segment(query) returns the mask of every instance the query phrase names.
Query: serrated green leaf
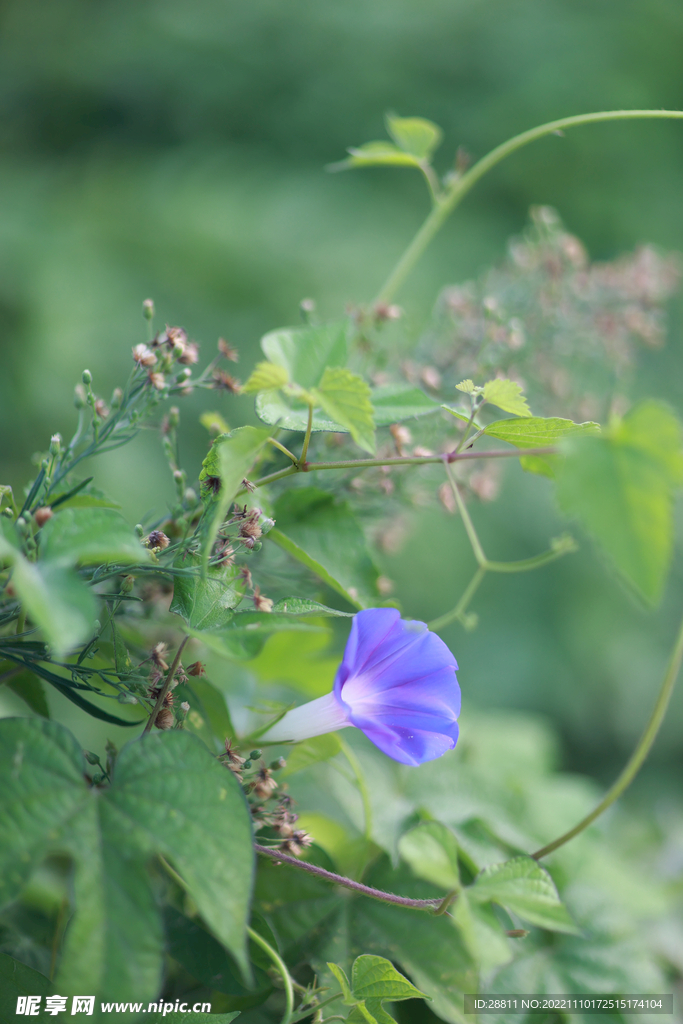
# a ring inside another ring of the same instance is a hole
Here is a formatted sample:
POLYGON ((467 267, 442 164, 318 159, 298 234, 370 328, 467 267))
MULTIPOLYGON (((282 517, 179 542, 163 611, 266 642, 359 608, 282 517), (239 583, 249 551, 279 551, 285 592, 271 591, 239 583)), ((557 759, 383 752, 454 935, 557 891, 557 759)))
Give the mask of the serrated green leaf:
POLYGON ((375 441, 373 411, 370 388, 361 377, 344 368, 329 368, 325 370, 319 385, 311 393, 315 400, 333 420, 342 424, 350 433, 356 443, 364 450, 373 455, 376 449, 375 441))
POLYGON ((467 892, 471 901, 478 902, 495 901, 532 924, 554 931, 576 934, 578 930, 560 899, 551 877, 533 858, 521 856, 501 864, 492 865, 481 872, 467 892))
POLYGON ((672 496, 683 479, 683 442, 680 422, 666 407, 655 402, 645 402, 633 409, 624 419, 614 423, 601 436, 573 437, 563 443, 564 455, 557 470, 557 494, 560 505, 565 512, 579 518, 613 562, 620 574, 652 605, 659 603, 672 556, 673 536, 672 496))
POLYGON ((109 508, 90 508, 61 508, 42 528, 40 546, 40 561, 48 561, 58 566, 91 565, 106 562, 114 562, 125 564, 149 562, 150 554, 142 545, 134 532, 116 510, 109 508))
POLYGON ((179 615, 196 631, 218 629, 229 621, 233 615, 233 611, 242 599, 244 592, 244 587, 239 585, 239 569, 234 566, 209 567, 204 578, 200 575, 201 559, 198 555, 189 555, 184 558, 179 557, 175 564, 185 568, 196 568, 197 575, 174 577, 173 598, 169 610, 179 615))
POLYGON ((348 327, 346 322, 337 322, 318 327, 285 328, 268 333, 261 340, 261 347, 269 362, 285 370, 290 380, 305 389, 317 386, 327 367, 345 367, 347 359, 347 333, 348 327))
MULTIPOLYGON (((564 438, 579 434, 600 434, 600 425, 592 422, 576 423, 567 419, 553 418, 525 417, 516 419, 500 420, 490 424, 483 430, 486 434, 514 445, 519 448, 553 446, 564 438)), ((547 456, 520 456, 520 465, 526 471, 555 478, 558 456, 547 456)))
POLYGON ((521 448, 553 446, 564 438, 580 434, 596 435, 600 433, 600 425, 594 422, 576 423, 568 419, 558 418, 525 417, 521 418, 497 420, 483 428, 486 434, 521 448))
POLYGON ((254 394, 264 391, 276 390, 287 384, 290 380, 288 372, 284 367, 268 362, 263 361, 258 363, 242 389, 243 394, 254 394))
POLYGON ((204 920, 244 969, 247 965, 244 942, 253 864, 250 816, 238 783, 195 738, 182 731, 154 734, 126 745, 119 756, 113 785, 98 791, 85 786, 83 754, 74 737, 61 725, 36 719, 7 719, 0 721, 0 777, 4 791, 0 817, 0 894, 2 903, 16 897, 34 866, 52 853, 68 853, 75 859, 75 908, 55 985, 59 991, 92 993, 103 999, 151 1000, 158 990, 163 960, 161 926, 146 867, 152 855, 161 853, 176 868, 204 920))
POLYGON ((364 954, 356 958, 352 967, 351 988, 356 999, 390 999, 394 1001, 426 996, 397 970, 389 960, 379 956, 364 954))
MULTIPOLYGON (((440 406, 420 389, 406 384, 394 384, 369 389, 376 426, 385 426, 407 419, 424 416, 438 410, 440 406)), ((256 413, 266 423, 286 429, 305 432, 307 428, 308 410, 304 403, 291 396, 286 397, 280 393, 260 393, 256 399, 256 413)), ((312 425, 313 432, 349 432, 348 427, 342 423, 314 411, 312 425)))
POLYGON ((451 415, 466 424, 470 423, 470 416, 458 411, 451 408, 451 407, 444 404, 439 407, 446 411, 451 415))
POLYGON ((429 161, 443 139, 443 133, 440 127, 431 121, 422 118, 412 117, 405 118, 390 114, 386 118, 386 124, 388 132, 401 149, 421 161, 429 161))
POLYGON ((203 566, 205 573, 208 568, 208 559, 220 526, 237 493, 241 489, 243 479, 247 478, 269 435, 268 430, 245 426, 233 430, 230 434, 217 437, 203 463, 199 478, 205 500, 210 500, 214 505, 212 517, 203 542, 203 566), (218 493, 211 487, 207 487, 207 481, 216 479, 220 481, 218 493))
POLYGON ((460 879, 458 861, 458 846, 456 838, 446 826, 436 820, 421 823, 401 837, 398 844, 399 855, 408 864, 415 875, 443 888, 448 891, 460 890, 460 879))
POLYGON ((485 401, 496 406, 504 411, 520 417, 531 417, 531 413, 526 400, 522 393, 522 387, 517 383, 507 379, 497 378, 485 383, 483 389, 483 397, 485 401))
POLYGON ((482 971, 487 972, 493 968, 508 962, 512 959, 512 949, 509 941, 504 934, 502 928, 489 908, 478 905, 476 901, 470 898, 470 889, 461 891, 450 911, 454 926, 458 929, 469 952, 482 971))
POLYGON ((387 141, 378 140, 369 142, 357 147, 348 147, 350 156, 344 160, 327 165, 327 170, 333 172, 362 167, 383 166, 401 166, 420 167, 421 161, 413 155, 387 141))
POLYGON ((457 389, 464 393, 471 394, 481 391, 482 389, 476 387, 471 379, 465 379, 456 385, 456 389, 457 389))
POLYGON ((370 558, 363 533, 348 505, 338 500, 332 495, 316 488, 302 488, 289 490, 276 502, 274 514, 278 526, 267 535, 358 609, 377 602, 376 582, 378 573, 370 558))

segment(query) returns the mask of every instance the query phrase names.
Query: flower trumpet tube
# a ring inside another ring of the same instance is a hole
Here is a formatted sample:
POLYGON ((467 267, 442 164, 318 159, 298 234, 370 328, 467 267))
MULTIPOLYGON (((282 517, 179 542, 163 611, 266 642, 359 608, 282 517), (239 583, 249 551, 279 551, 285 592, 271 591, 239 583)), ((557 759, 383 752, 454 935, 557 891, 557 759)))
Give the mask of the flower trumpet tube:
POLYGON ((269 742, 298 741, 350 726, 358 727, 382 751, 395 760, 408 765, 417 765, 436 758, 455 746, 458 736, 457 720, 460 708, 460 691, 456 677, 457 662, 444 642, 422 622, 402 620, 397 609, 375 607, 355 614, 342 661, 337 671, 333 691, 286 713, 262 738, 269 742))

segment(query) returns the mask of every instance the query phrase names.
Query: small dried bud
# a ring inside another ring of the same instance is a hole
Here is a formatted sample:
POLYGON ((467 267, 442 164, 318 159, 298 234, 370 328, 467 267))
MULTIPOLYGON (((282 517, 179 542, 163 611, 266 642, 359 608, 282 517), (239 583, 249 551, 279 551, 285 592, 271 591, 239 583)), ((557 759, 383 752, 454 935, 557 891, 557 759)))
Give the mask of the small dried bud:
POLYGON ((123 392, 121 388, 118 387, 113 390, 111 401, 110 404, 113 409, 118 409, 121 405, 123 398, 123 392))
POLYGON ((135 581, 135 577, 131 575, 124 576, 120 585, 120 591, 125 594, 131 593, 134 588, 135 581))
POLYGON ((61 445, 62 439, 60 433, 52 434, 50 441, 49 452, 51 456, 55 456, 59 455, 61 449, 61 445))
POLYGON ((95 402, 95 413, 102 419, 106 419, 109 415, 109 410, 106 405, 103 399, 97 398, 95 402))
POLYGON ((274 601, 260 594, 260 588, 256 585, 252 599, 254 603, 255 610, 257 611, 270 613, 272 610, 274 601))
POLYGON ((441 385, 441 375, 435 367, 431 366, 426 366, 421 369, 420 377, 425 385, 434 390, 438 390, 441 385))
POLYGON ((155 530, 150 532, 145 542, 146 545, 154 550, 163 550, 169 546, 170 540, 166 534, 159 530, 155 530))
POLYGON ((154 352, 146 344, 139 344, 132 349, 133 359, 137 364, 146 368, 152 367, 157 363, 157 358, 154 352))
POLYGON ((82 381, 84 385, 89 386, 92 382, 92 376, 91 372, 86 368, 82 373, 82 381))
POLYGON ((51 507, 47 506, 36 508, 34 514, 34 518, 38 527, 42 527, 48 520, 52 518, 53 514, 51 507))
POLYGON ((401 424, 395 423, 390 426, 390 432, 394 440, 397 453, 401 456, 404 454, 403 448, 412 442, 412 435, 409 429, 405 426, 401 424))
POLYGON ((163 642, 159 642, 152 650, 151 655, 152 660, 155 666, 163 671, 167 671, 169 667, 167 662, 165 661, 165 657, 167 650, 167 644, 163 642))
POLYGON ((234 362, 239 362, 239 355, 238 350, 224 339, 219 337, 217 345, 219 351, 223 357, 234 362))
POLYGON ((167 420, 169 427, 173 428, 177 428, 179 426, 180 418, 180 412, 178 407, 174 406, 169 409, 167 420))
POLYGON ((165 383, 165 378, 163 373, 157 372, 150 372, 148 375, 148 381, 155 389, 160 390, 164 387, 165 383))
POLYGON ((253 493, 255 490, 255 486, 252 482, 245 478, 243 478, 242 483, 242 487, 249 493, 253 493))
MULTIPOLYGON (((276 760, 270 763, 268 767, 273 771, 284 769, 286 767, 287 763, 285 758, 281 756, 276 760)), ((260 751, 258 755, 260 757, 260 751)))
POLYGON ((187 366, 197 363, 199 358, 199 348, 196 342, 190 340, 184 347, 182 354, 177 357, 179 362, 187 366))
POLYGON ((205 674, 205 668, 204 664, 200 661, 196 661, 187 667, 187 674, 190 676, 201 676, 205 674))
POLYGON ((389 595, 394 589, 394 582, 386 576, 379 576, 376 582, 377 588, 380 594, 384 596, 389 595))
POLYGON ((190 709, 190 705, 189 702, 185 701, 181 703, 180 708, 184 713, 185 714, 189 713, 190 709))
POLYGON ((250 518, 241 524, 239 530, 239 536, 243 538, 247 537, 256 540, 260 538, 262 534, 262 530, 256 518, 250 518))
POLYGON ((165 344, 172 353, 176 346, 181 347, 184 349, 188 341, 187 335, 184 329, 180 327, 171 327, 166 325, 165 338, 160 337, 159 341, 165 344))
POLYGON ((79 383, 75 386, 74 395, 74 404, 77 409, 82 409, 86 406, 87 402, 86 394, 83 385, 79 383))
POLYGON ((398 320, 403 314, 402 308, 393 304, 380 303, 375 307, 374 312, 375 318, 380 321, 391 321, 398 320))
POLYGON ((242 566, 239 573, 240 577, 244 582, 246 588, 253 589, 253 582, 251 573, 248 567, 242 566))
POLYGON ((158 729, 165 730, 171 729, 174 724, 174 713, 169 707, 163 707, 157 714, 155 721, 155 725, 158 729))
POLYGON ((263 767, 258 772, 253 787, 253 791, 256 796, 261 799, 268 799, 278 787, 278 783, 273 779, 271 769, 263 767))
POLYGON ((151 299, 144 300, 142 305, 143 315, 144 318, 149 321, 153 319, 155 311, 154 301, 151 299))
POLYGON ((144 527, 139 523, 135 525, 134 530, 137 536, 141 539, 144 535, 144 527))
POLYGON ((213 381, 212 388, 220 390, 225 390, 236 395, 240 392, 241 386, 240 382, 229 374, 223 371, 215 370, 213 374, 213 381))

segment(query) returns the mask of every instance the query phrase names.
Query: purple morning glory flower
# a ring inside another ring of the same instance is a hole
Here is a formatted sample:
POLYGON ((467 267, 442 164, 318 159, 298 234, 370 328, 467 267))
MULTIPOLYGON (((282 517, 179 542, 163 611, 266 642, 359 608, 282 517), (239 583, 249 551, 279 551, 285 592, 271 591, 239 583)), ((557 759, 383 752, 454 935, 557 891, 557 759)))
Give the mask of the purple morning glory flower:
POLYGON ((337 671, 333 692, 290 711, 262 737, 268 741, 301 740, 349 726, 360 728, 376 746, 391 758, 408 765, 417 765, 436 758, 455 746, 458 736, 457 718, 460 710, 460 692, 455 673, 458 666, 448 647, 420 621, 403 621, 395 608, 374 608, 355 614, 342 661, 337 671))

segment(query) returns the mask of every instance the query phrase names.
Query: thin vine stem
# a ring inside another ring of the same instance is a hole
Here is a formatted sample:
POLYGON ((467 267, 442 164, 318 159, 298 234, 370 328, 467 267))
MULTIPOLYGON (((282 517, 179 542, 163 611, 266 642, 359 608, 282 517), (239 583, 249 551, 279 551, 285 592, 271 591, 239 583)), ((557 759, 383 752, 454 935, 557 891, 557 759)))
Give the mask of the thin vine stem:
POLYGON ((449 186, 427 217, 385 282, 374 301, 375 306, 391 302, 393 298, 442 226, 462 199, 487 172, 508 156, 524 146, 545 136, 557 133, 570 128, 592 123, 620 120, 639 119, 683 119, 683 111, 655 110, 621 110, 576 115, 555 120, 518 134, 492 150, 449 186))
POLYGON ((290 1020, 294 1010, 294 991, 291 977, 286 965, 275 949, 257 932, 248 925, 247 932, 252 941, 261 947, 267 955, 272 961, 282 978, 284 987, 286 1004, 285 1011, 280 1024, 290 1024, 290 1020))
POLYGON ((183 650, 190 637, 186 635, 181 642, 173 662, 168 672, 164 683, 157 698, 151 714, 143 730, 143 736, 149 733, 152 728, 158 713, 163 705, 164 700, 170 688, 176 672, 178 668, 183 650))
MULTIPOLYGON (((450 452, 446 455, 424 456, 389 457, 382 459, 354 459, 331 462, 306 463, 298 466, 289 466, 251 482, 254 487, 261 487, 300 472, 307 473, 328 470, 359 470, 378 467, 452 463, 477 459, 518 458, 522 455, 548 455, 557 454, 557 447, 540 447, 538 448, 526 448, 521 452, 515 449, 492 449, 481 451, 450 452)), ((243 488, 234 496, 238 497, 247 493, 247 489, 243 488)))
POLYGON ((582 832, 618 799, 632 782, 649 753, 664 719, 683 659, 683 620, 682 620, 656 702, 649 720, 630 759, 617 779, 594 810, 581 820, 578 824, 555 840, 530 855, 534 858, 539 859, 548 855, 582 832))
POLYGON ((322 879, 341 886, 373 899, 410 909, 423 910, 433 912, 441 905, 443 898, 417 899, 402 896, 374 888, 346 877, 280 852, 254 843, 254 849, 261 855, 266 856, 277 862, 284 863, 322 879))
POLYGON ((428 628, 433 631, 438 631, 453 622, 458 620, 462 622, 464 614, 486 573, 485 569, 478 567, 474 575, 457 604, 451 611, 447 612, 428 623, 428 628))
POLYGON ((308 409, 308 413, 307 426, 303 443, 301 456, 297 463, 297 465, 300 470, 304 470, 306 466, 307 455, 312 432, 313 418, 313 405, 309 402, 308 409))

